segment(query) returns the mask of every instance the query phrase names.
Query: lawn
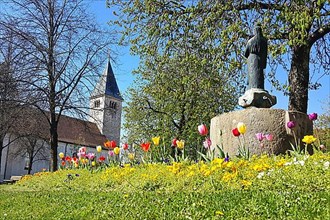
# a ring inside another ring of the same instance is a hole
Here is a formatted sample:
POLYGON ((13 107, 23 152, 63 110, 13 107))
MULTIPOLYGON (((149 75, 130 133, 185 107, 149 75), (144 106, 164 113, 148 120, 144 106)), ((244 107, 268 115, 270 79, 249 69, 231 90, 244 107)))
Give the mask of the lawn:
POLYGON ((186 162, 166 164, 147 164, 134 166, 126 165, 124 167, 114 166, 97 170, 79 169, 63 170, 53 173, 45 172, 25 177, 15 185, 0 185, 0 219, 330 219, 330 181, 329 154, 317 154, 312 156, 302 156, 298 158, 268 156, 254 157, 249 160, 235 160, 227 162, 222 159, 217 159, 210 163, 190 163, 186 162))

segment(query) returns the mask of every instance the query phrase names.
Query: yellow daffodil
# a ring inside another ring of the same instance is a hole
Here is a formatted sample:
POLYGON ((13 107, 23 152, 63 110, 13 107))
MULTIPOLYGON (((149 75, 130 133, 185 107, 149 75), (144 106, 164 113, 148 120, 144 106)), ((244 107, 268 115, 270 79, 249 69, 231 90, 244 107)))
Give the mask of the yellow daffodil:
POLYGON ((214 213, 218 216, 221 216, 225 214, 223 212, 218 210, 219 211, 217 211, 214 213))
POLYGON ((240 134, 244 134, 246 131, 246 126, 243 122, 239 122, 237 125, 237 128, 240 134))
POLYGON ((157 146, 158 146, 160 141, 160 137, 158 135, 157 137, 153 137, 152 140, 154 145, 157 146))
POLYGON ((179 149, 183 149, 184 147, 184 140, 179 140, 177 141, 176 142, 178 150, 179 149))
POLYGON ((65 153, 61 152, 60 151, 59 156, 61 159, 64 158, 64 154, 65 153))
POLYGON ((114 150, 113 150, 116 155, 118 155, 120 152, 120 148, 119 147, 115 147, 114 150))
POLYGON ((302 138, 302 142, 307 143, 305 144, 310 144, 316 141, 316 138, 312 136, 314 135, 305 135, 303 139, 302 138))
POLYGON ((102 147, 101 146, 97 146, 96 149, 99 154, 102 150, 102 147))
POLYGON ((242 180, 241 183, 244 187, 245 188, 247 188, 252 185, 252 182, 247 180, 242 180))

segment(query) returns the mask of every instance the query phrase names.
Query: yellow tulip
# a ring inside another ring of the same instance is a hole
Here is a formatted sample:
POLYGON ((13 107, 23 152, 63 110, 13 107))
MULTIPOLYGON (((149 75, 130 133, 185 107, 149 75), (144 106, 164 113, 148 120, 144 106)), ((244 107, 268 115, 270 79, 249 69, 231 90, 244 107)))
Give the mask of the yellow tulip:
POLYGON ((243 122, 239 122, 237 125, 237 128, 240 133, 243 134, 246 132, 246 126, 243 122))
POLYGON ((64 154, 65 153, 61 152, 60 151, 59 156, 61 159, 64 158, 64 154))
POLYGON ((314 137, 312 136, 314 135, 308 135, 304 136, 304 138, 302 140, 302 142, 307 143, 305 144, 310 144, 314 142, 315 140, 316 142, 316 138, 314 137))
POLYGON ((77 163, 74 164, 76 169, 77 168, 79 167, 79 164, 77 163))
POLYGON ((179 149, 183 149, 184 147, 184 140, 179 140, 177 141, 176 142, 178 150, 179 149))
POLYGON ((101 146, 97 146, 96 149, 99 154, 102 150, 102 147, 101 146))
POLYGON ((158 146, 159 144, 160 138, 158 135, 157 137, 153 137, 152 140, 155 146, 158 146))
POLYGON ((92 161, 92 166, 95 166, 96 164, 96 162, 94 161, 92 161))
POLYGON ((128 159, 132 161, 133 159, 134 161, 135 155, 133 153, 129 153, 128 155, 128 159))
POLYGON ((114 150, 113 150, 116 155, 118 155, 120 152, 120 148, 119 147, 115 147, 114 150))

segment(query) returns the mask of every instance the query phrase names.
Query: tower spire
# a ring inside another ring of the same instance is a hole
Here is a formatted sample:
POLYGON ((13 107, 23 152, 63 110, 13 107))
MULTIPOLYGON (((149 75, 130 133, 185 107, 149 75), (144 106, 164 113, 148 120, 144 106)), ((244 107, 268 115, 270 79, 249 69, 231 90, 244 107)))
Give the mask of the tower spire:
POLYGON ((123 101, 123 99, 121 95, 117 84, 116 79, 113 72, 110 61, 110 54, 108 57, 108 61, 105 69, 103 72, 102 76, 101 76, 99 81, 91 94, 91 98, 99 96, 106 95, 113 97, 122 101, 123 101))

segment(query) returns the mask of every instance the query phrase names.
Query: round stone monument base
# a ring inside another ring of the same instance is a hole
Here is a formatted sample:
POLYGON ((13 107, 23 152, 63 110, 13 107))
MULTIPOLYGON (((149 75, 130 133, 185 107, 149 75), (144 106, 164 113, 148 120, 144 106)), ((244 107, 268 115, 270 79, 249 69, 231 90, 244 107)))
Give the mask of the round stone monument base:
POLYGON ((300 146, 305 146, 301 141, 304 136, 313 134, 313 125, 311 119, 310 121, 307 114, 295 111, 288 111, 280 109, 258 108, 251 108, 222 114, 211 119, 210 132, 210 136, 212 143, 212 149, 216 148, 217 145, 221 146, 224 150, 224 152, 229 154, 229 156, 234 156, 238 155, 238 148, 241 144, 249 148, 251 154, 255 154, 259 155, 264 153, 271 154, 277 154, 284 153, 291 148, 291 144, 295 145, 295 138, 300 146), (232 129, 237 126, 238 122, 242 122, 246 125, 247 129, 245 134, 238 137, 235 137, 232 133, 232 129), (264 139, 260 142, 256 136, 257 133, 270 134, 274 137, 271 141, 264 139), (293 129, 287 128, 287 121, 294 121, 296 125, 293 129))

